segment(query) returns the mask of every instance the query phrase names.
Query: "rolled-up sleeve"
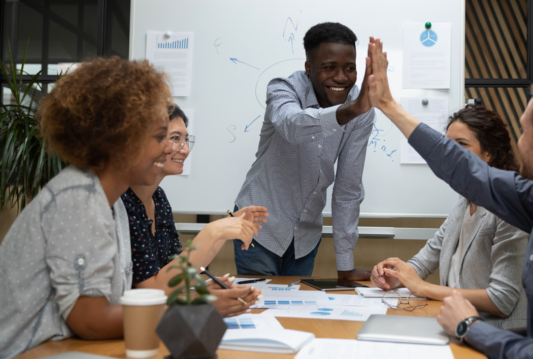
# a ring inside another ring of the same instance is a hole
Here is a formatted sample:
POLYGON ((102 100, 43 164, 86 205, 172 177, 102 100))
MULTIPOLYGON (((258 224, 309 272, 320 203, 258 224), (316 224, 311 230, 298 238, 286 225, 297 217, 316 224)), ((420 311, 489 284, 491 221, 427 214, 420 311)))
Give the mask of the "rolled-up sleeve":
POLYGON ((365 194, 362 179, 368 141, 375 118, 374 109, 352 120, 355 121, 355 127, 351 132, 345 145, 339 154, 338 163, 332 198, 332 211, 333 231, 337 271, 348 271, 354 268, 353 251, 358 240, 358 224, 360 212, 360 204, 364 200, 365 194))
POLYGON ((490 284, 486 290, 490 298, 496 307, 505 315, 510 315, 519 300, 522 286, 521 279, 523 264, 528 242, 528 235, 507 223, 499 219, 497 226, 491 253, 492 269, 490 277, 490 284))
MULTIPOLYGON (((103 296, 110 300, 114 267, 114 258, 117 252, 116 242, 111 233, 116 229, 113 223, 95 209, 107 207, 93 202, 103 200, 89 191, 80 191, 70 196, 65 195, 57 196, 44 208, 43 217, 43 229, 46 239, 46 262, 50 272, 50 277, 52 285, 55 290, 55 300, 59 307, 59 314, 66 320, 79 296, 103 296)), ((109 211, 107 217, 112 218, 111 210, 108 205, 109 211)))
POLYGON ((308 136, 320 133, 322 133, 325 138, 334 134, 336 130, 340 130, 341 128, 337 121, 336 112, 339 106, 334 106, 326 108, 309 108, 303 109, 296 92, 292 85, 284 79, 278 78, 271 81, 268 86, 267 93, 267 108, 265 117, 269 118, 277 132, 287 141, 292 144, 298 144, 307 140, 308 136))

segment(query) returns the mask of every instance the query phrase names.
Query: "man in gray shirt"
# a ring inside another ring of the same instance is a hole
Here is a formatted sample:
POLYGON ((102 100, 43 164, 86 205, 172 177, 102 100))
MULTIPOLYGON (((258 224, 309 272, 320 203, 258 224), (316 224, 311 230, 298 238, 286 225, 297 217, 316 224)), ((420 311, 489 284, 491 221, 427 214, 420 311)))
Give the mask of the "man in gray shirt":
MULTIPOLYGON (((356 65, 355 34, 346 26, 336 23, 321 23, 309 29, 304 38, 306 54, 305 71, 294 72, 289 78, 276 78, 269 83, 267 91, 267 108, 261 132, 259 146, 256 158, 236 199, 236 207, 241 208, 252 204, 268 207, 269 219, 256 239, 255 246, 246 251, 240 251, 240 241, 235 240, 235 255, 238 274, 289 275, 311 276, 322 232, 322 212, 326 203, 326 189, 335 181, 332 202, 333 228, 338 276, 344 280, 364 280, 370 277, 370 271, 354 269, 353 251, 358 238, 357 228, 361 201, 365 198, 362 177, 367 144, 375 117, 367 96, 367 72, 360 92, 355 84, 357 77, 356 65)), ((367 57, 367 69, 371 66, 367 57)))

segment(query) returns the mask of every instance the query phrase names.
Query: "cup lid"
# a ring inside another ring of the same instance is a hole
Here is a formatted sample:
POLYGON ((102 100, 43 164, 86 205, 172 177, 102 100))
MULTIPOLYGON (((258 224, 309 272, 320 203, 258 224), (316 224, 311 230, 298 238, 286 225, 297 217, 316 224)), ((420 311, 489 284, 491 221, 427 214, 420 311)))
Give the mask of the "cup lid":
POLYGON ((125 305, 142 306, 157 305, 166 303, 167 297, 163 290, 155 289, 133 289, 133 290, 124 291, 123 295, 120 299, 120 304, 125 305))

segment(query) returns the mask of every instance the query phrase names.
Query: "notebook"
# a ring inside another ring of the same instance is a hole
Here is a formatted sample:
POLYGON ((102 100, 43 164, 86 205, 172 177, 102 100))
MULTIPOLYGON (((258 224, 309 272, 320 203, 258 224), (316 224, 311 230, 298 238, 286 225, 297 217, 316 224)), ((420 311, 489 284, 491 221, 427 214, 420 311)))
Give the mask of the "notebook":
MULTIPOLYGON (((361 296, 365 298, 397 298, 399 294, 403 298, 408 298, 412 293, 406 288, 398 288, 391 291, 385 291, 379 288, 355 288, 356 293, 361 296)), ((411 299, 427 299, 422 297, 411 296, 411 299)))
POLYGON ((449 341, 449 337, 438 323, 436 318, 418 317, 410 316, 386 315, 372 314, 359 331, 357 335, 358 340, 417 344, 440 345, 446 345, 449 341))
POLYGON ((218 349, 236 350, 260 352, 284 354, 292 354, 297 352, 305 345, 311 342, 316 336, 311 333, 285 329, 281 330, 277 329, 256 329, 254 330, 227 330, 218 349))

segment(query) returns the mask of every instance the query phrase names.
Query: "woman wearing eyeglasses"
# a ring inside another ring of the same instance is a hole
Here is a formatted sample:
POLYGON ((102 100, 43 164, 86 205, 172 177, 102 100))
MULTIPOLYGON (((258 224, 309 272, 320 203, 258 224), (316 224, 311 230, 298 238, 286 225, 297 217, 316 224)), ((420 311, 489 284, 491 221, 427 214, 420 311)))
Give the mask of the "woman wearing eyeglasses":
MULTIPOLYGON (((169 137, 172 144, 172 152, 168 155, 160 174, 152 186, 134 186, 121 196, 127 210, 129 219, 133 268, 133 286, 139 288, 163 288, 168 295, 172 290, 166 283, 176 274, 171 271, 167 273, 167 268, 176 264, 168 258, 181 253, 181 246, 175 226, 171 207, 163 190, 159 185, 165 176, 182 174, 184 163, 194 145, 194 136, 187 134, 188 119, 181 109, 176 105, 169 109, 169 137)), ((227 218, 209 223, 196 237, 193 242, 196 248, 190 255, 190 262, 196 267, 206 267, 228 239, 253 236, 261 226, 258 222, 266 222, 267 213, 265 207, 253 207, 244 209, 234 214, 234 218, 227 218)), ((222 316, 231 316, 244 313, 256 302, 261 292, 249 286, 234 286, 225 291, 212 282, 208 284, 209 291, 219 299, 213 303, 222 316), (236 298, 242 298, 248 305, 243 304, 236 298)), ((220 279, 230 286, 233 279, 226 276, 220 279)))

